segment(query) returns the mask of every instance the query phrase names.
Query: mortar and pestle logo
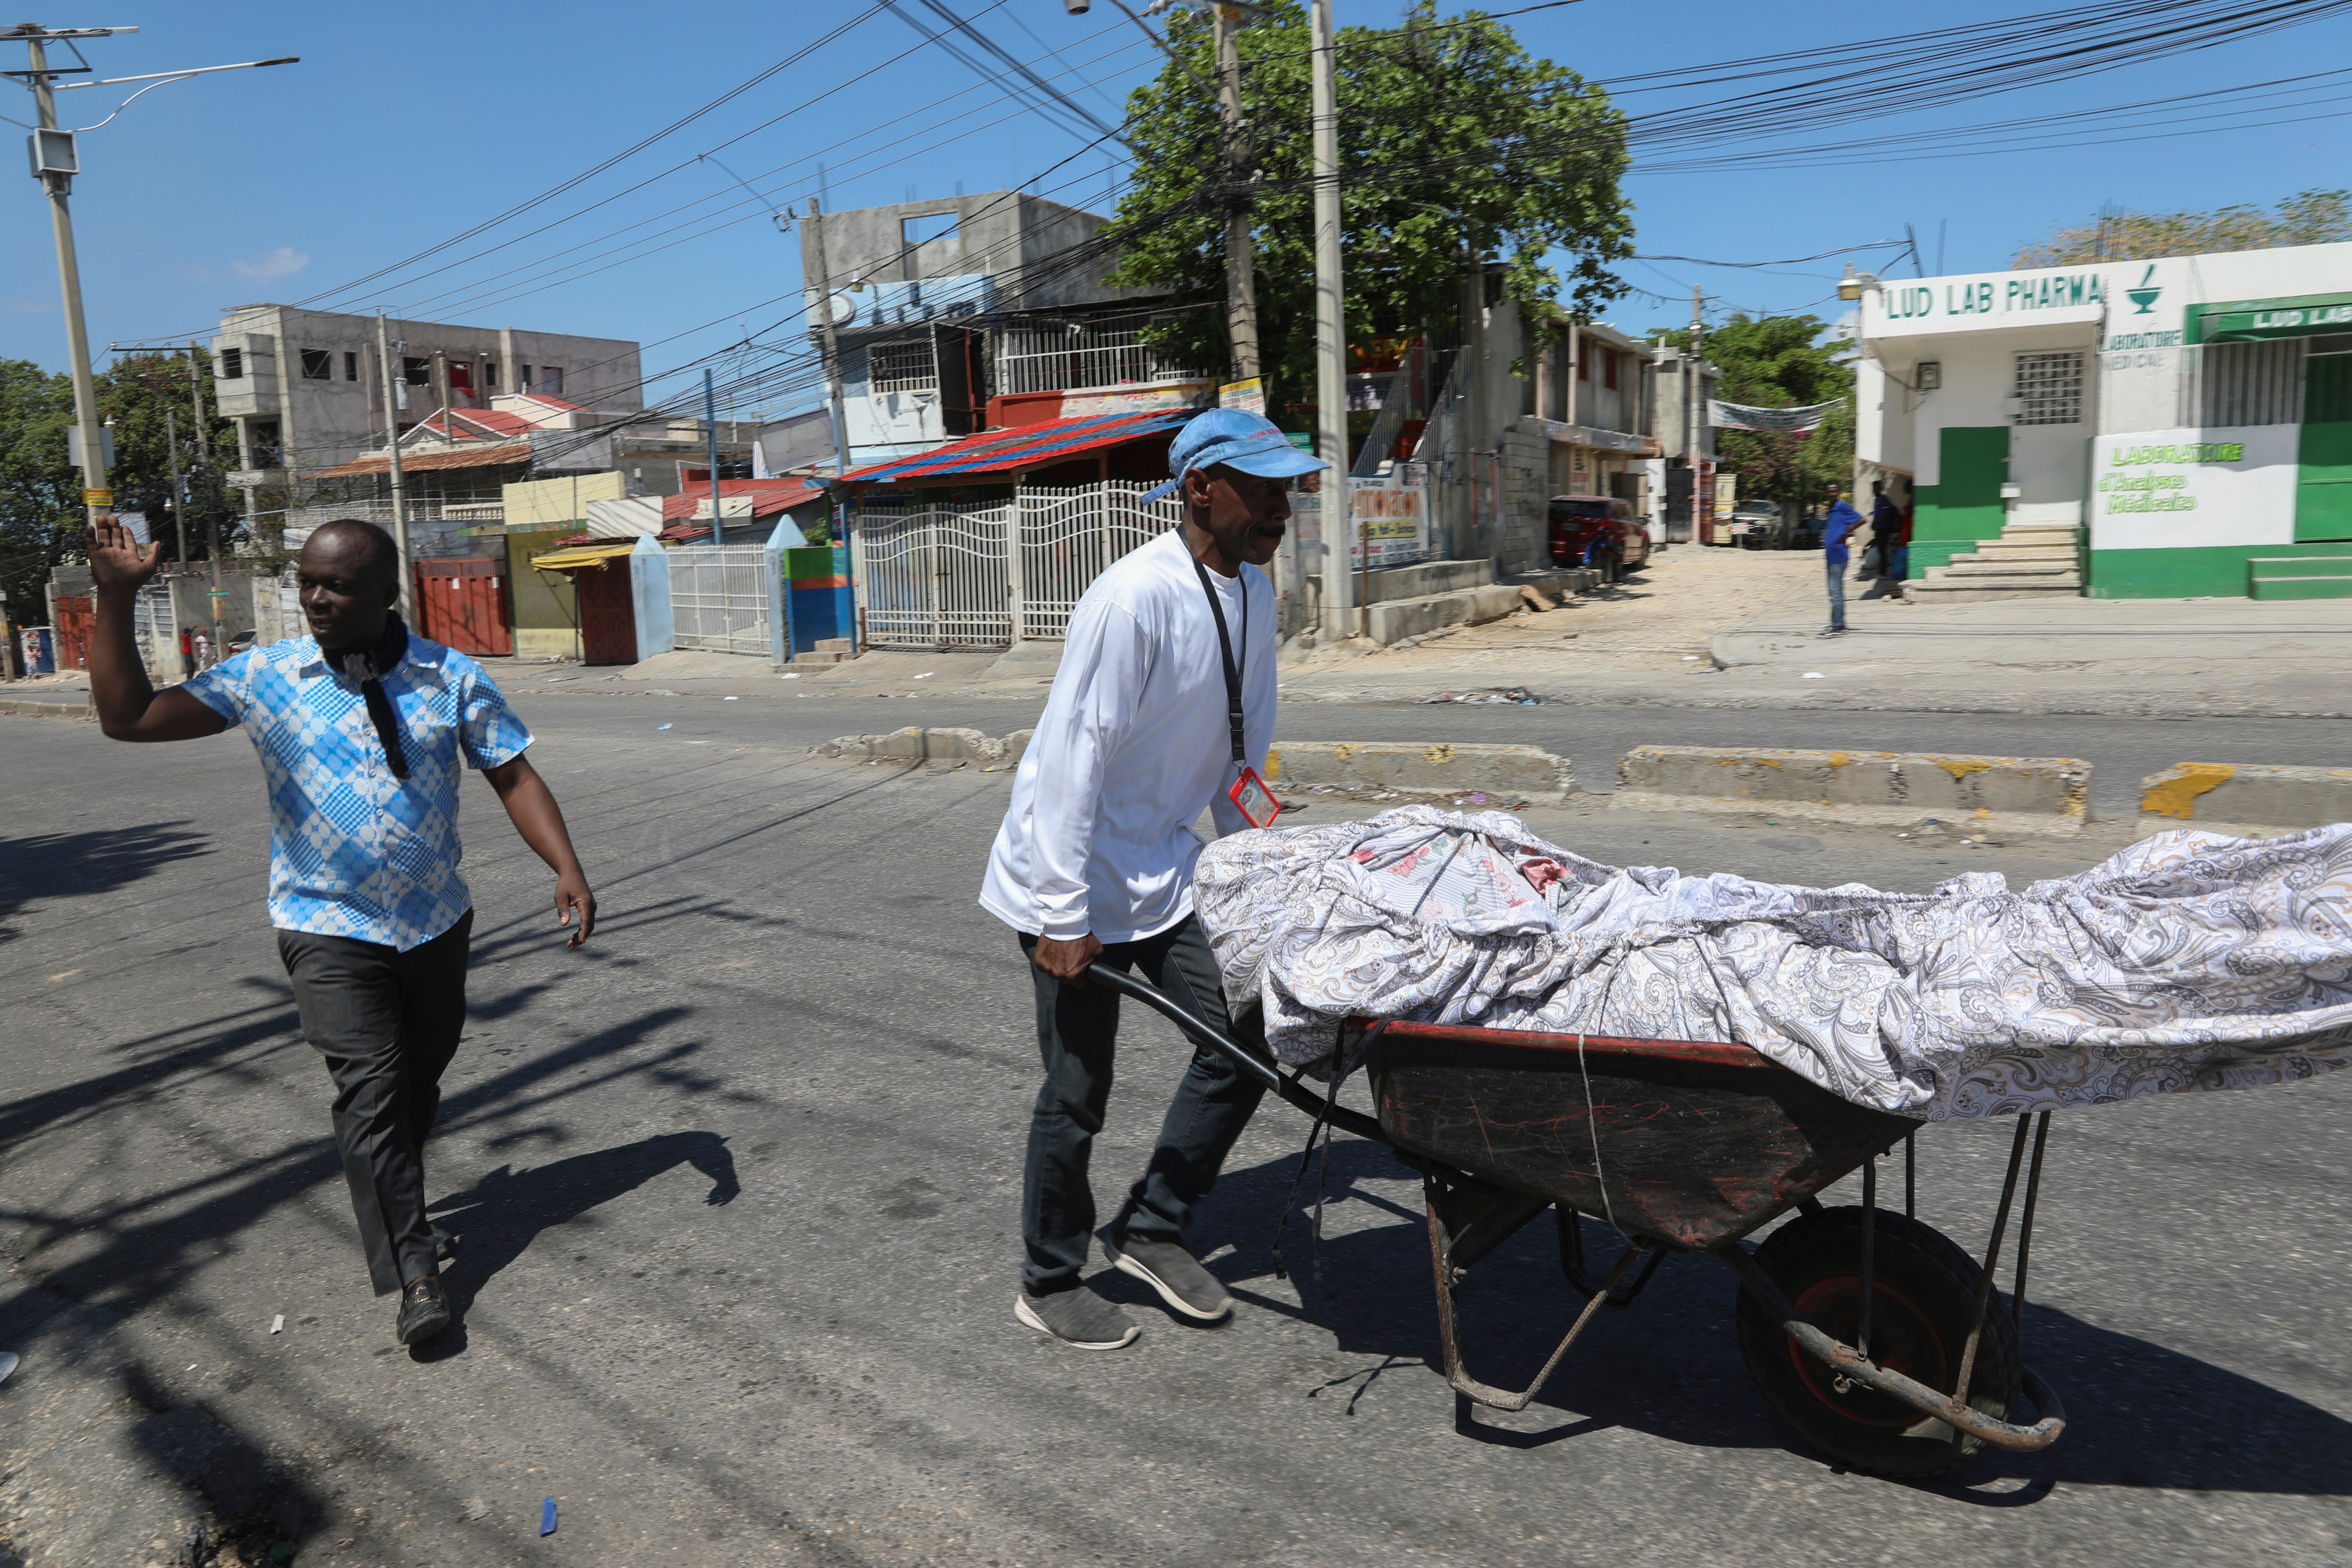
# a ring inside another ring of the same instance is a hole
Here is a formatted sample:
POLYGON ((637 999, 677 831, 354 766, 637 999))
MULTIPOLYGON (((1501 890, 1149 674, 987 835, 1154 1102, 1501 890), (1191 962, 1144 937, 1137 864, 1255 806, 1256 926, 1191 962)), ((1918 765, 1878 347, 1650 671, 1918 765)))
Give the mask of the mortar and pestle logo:
POLYGON ((2149 282, 2154 271, 2154 265, 2150 264, 2144 274, 2139 285, 2126 290, 2127 297, 2135 302, 2137 308, 2136 313, 2149 313, 2153 305, 2162 291, 2160 287, 2150 287, 2149 282))

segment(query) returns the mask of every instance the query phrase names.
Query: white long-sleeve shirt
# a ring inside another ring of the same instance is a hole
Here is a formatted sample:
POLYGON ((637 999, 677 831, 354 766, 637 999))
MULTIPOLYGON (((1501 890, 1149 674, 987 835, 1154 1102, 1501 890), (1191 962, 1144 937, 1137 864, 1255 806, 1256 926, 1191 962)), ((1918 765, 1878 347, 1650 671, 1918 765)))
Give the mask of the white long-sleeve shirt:
MULTIPOLYGON (((1223 832, 1248 826, 1228 795, 1234 778, 1220 637, 1181 528, 1129 554, 1096 579, 1074 610, 1057 677, 1015 777, 1010 805, 992 848, 980 902, 1015 930, 1070 941, 1090 932, 1104 943, 1135 940, 1165 931, 1192 912, 1191 877, 1203 845, 1191 826, 1206 805, 1223 832)), ((1262 770, 1273 730, 1276 695, 1275 606, 1271 583, 1259 568, 1244 563, 1236 579, 1211 573, 1243 672, 1245 752, 1252 766, 1262 770)))

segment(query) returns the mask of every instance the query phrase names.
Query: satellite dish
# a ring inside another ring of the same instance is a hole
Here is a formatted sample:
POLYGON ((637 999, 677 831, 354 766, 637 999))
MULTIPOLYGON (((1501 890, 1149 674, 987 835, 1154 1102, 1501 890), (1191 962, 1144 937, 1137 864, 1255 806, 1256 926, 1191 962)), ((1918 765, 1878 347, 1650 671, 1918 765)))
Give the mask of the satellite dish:
POLYGON ((831 324, 837 327, 848 324, 855 319, 856 312, 856 303, 850 295, 841 292, 836 292, 829 296, 828 311, 831 324))

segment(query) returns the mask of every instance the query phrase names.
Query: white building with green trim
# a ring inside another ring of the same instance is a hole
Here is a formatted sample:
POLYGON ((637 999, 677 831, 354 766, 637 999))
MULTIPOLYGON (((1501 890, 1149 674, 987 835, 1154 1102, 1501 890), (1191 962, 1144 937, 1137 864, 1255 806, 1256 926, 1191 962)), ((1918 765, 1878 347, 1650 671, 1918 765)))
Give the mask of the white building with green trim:
POLYGON ((1857 455, 1862 478, 1882 477, 1916 509, 1911 566, 1916 595, 1978 598, 2064 592, 2100 597, 2352 597, 2352 243, 1867 283, 1861 302, 1857 455))

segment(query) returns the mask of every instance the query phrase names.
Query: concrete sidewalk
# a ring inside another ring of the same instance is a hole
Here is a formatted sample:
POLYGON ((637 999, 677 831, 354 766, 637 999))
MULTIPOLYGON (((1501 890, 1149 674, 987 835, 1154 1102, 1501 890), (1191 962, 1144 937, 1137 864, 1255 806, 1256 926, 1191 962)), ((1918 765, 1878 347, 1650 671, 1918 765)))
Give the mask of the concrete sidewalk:
POLYGON ((1744 689, 1801 682, 1879 707, 1939 705, 1963 700, 2004 710, 2264 714, 2335 717, 2352 710, 2352 602, 2260 602, 2248 599, 2106 600, 2081 598, 1951 605, 1858 600, 1850 595, 1846 635, 1821 637, 1825 605, 1790 599, 1711 640, 1711 660, 1730 686, 1744 689))

